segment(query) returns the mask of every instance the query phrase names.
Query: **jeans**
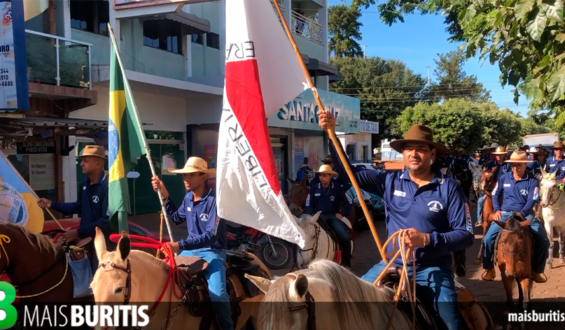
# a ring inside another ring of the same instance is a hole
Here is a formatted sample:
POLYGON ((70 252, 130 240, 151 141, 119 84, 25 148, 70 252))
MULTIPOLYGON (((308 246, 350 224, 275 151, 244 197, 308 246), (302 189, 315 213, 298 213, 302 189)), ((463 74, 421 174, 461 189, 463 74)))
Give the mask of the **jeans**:
MULTIPOLYGON (((458 306, 458 295, 455 286, 454 275, 450 265, 441 265, 439 266, 417 266, 416 273, 416 284, 421 287, 418 290, 420 300, 427 307, 431 305, 433 310, 428 311, 434 314, 439 329, 459 330, 460 326, 460 318, 458 306)), ((362 276, 363 280, 373 283, 384 269, 387 265, 382 261, 370 269, 366 274, 362 276)), ((407 267, 409 277, 413 277, 413 267, 407 267)))
MULTIPOLYGON (((532 256, 532 271, 538 273, 544 273, 545 263, 549 255, 549 245, 550 243, 544 227, 540 223, 532 214, 526 218, 529 219, 533 218, 529 226, 530 231, 532 234, 534 242, 534 252, 532 256)), ((484 237, 484 243, 483 266, 484 269, 490 269, 494 267, 494 259, 493 261, 496 238, 501 229, 499 225, 492 223, 484 237)), ((500 221, 504 222, 512 213, 510 212, 503 212, 500 221)))
POLYGON ((329 215, 321 215, 321 217, 336 234, 338 238, 341 249, 341 255, 342 265, 349 267, 351 266, 351 243, 350 239, 349 230, 346 224, 335 216, 329 215))
POLYGON ((222 330, 233 330, 234 328, 231 312, 231 307, 229 297, 226 288, 226 268, 225 264, 226 256, 226 252, 221 250, 216 250, 208 248, 201 248, 203 249, 189 250, 185 250, 180 253, 181 256, 193 256, 201 258, 207 261, 208 265, 204 273, 207 280, 210 298, 212 302, 213 308, 219 320, 222 330))
POLYGON ((486 194, 483 192, 479 198, 478 202, 477 211, 477 221, 480 225, 482 222, 481 215, 484 204, 485 198, 486 198, 486 194))

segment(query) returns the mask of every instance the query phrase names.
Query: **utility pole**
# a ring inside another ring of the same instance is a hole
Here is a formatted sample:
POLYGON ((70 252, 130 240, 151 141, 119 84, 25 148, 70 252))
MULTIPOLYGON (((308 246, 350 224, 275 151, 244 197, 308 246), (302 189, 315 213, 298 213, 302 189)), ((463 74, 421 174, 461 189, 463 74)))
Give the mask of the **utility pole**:
POLYGON ((368 46, 364 45, 363 46, 363 58, 367 57, 365 55, 366 47, 368 46))
POLYGON ((427 66, 428 70, 428 83, 427 81, 428 85, 431 83, 430 78, 430 66, 427 66))

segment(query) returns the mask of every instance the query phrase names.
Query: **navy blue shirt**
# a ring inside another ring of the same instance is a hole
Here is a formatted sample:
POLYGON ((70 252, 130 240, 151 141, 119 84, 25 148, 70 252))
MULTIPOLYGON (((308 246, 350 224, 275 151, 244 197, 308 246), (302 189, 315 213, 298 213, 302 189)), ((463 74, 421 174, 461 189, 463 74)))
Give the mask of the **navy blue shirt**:
MULTIPOLYGON (((416 248, 416 265, 447 265, 451 266, 452 258, 451 252, 465 249, 472 246, 474 239, 472 222, 470 212, 462 189, 452 178, 445 178, 439 171, 432 182, 419 188, 409 177, 408 171, 382 172, 357 168, 353 169, 361 189, 379 196, 384 200, 386 215, 387 237, 399 230, 413 228, 421 232, 430 233, 430 241, 426 247, 416 248)), ((330 151, 339 176, 347 175, 338 157, 334 145, 330 141, 330 151)), ((391 243, 386 249, 387 253, 391 253, 393 247, 391 243)), ((401 258, 397 258, 396 264, 401 265, 401 258)))
POLYGON ((495 175, 498 181, 499 178, 500 180, 501 175, 511 172, 511 170, 510 163, 506 163, 500 164, 495 160, 494 160, 487 164, 486 169, 490 170, 496 167, 495 175))
POLYGON ((331 215, 335 216, 338 212, 344 216, 348 216, 351 210, 352 204, 351 198, 347 193, 347 189, 338 184, 338 182, 331 180, 328 188, 324 188, 321 183, 311 185, 306 202, 306 209, 305 213, 312 215, 322 210, 322 215, 331 215), (342 211, 340 213, 339 209, 341 200, 344 204, 342 211))
POLYGON ((547 172, 548 170, 548 168, 547 163, 542 164, 538 161, 540 160, 535 159, 532 163, 528 163, 527 165, 527 169, 529 172, 530 173, 534 175, 539 174, 541 174, 541 169, 542 169, 547 172))
POLYGON ((464 170, 462 171, 468 172, 469 170, 469 164, 470 158, 468 155, 464 155, 462 156, 458 156, 454 159, 453 163, 454 165, 456 164, 460 166, 464 170))
POLYGON ((495 211, 511 212, 516 211, 520 212, 523 216, 527 216, 533 213, 533 208, 537 198, 539 181, 534 177, 526 173, 520 180, 516 181, 511 173, 506 173, 500 177, 492 193, 493 206, 495 211), (502 205, 500 205, 499 196, 502 195, 502 205))
POLYGON ((563 180, 565 177, 565 159, 559 161, 554 158, 556 157, 552 157, 552 159, 547 161, 546 166, 546 168, 549 168, 549 173, 552 173, 557 172, 556 177, 557 181, 563 180))
POLYGON ((480 164, 478 165, 488 165, 493 159, 492 160, 492 155, 489 154, 488 156, 483 154, 480 158, 478 163, 480 164))
POLYGON ((186 239, 178 241, 180 249, 185 250, 190 250, 208 247, 214 249, 222 250, 227 248, 226 221, 217 216, 215 190, 209 189, 200 200, 193 202, 193 193, 189 192, 185 197, 181 206, 177 209, 172 200, 168 198, 165 204, 166 210, 169 218, 177 225, 187 221, 188 236, 186 239))
POLYGON ((89 237, 95 238, 95 228, 98 226, 107 237, 111 231, 109 222, 108 207, 108 176, 104 173, 95 184, 90 184, 90 180, 88 176, 83 179, 81 191, 79 191, 77 201, 73 203, 52 202, 51 207, 55 210, 64 214, 81 214, 80 224, 77 230, 79 238, 83 239, 89 237))

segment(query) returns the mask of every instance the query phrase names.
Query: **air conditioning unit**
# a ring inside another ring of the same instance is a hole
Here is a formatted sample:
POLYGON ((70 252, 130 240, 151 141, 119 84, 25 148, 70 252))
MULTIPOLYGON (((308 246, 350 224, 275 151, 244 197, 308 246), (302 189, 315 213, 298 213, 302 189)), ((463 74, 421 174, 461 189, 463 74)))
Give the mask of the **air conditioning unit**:
POLYGON ((272 148, 273 147, 284 147, 284 143, 283 145, 280 141, 280 138, 271 138, 270 140, 272 148))

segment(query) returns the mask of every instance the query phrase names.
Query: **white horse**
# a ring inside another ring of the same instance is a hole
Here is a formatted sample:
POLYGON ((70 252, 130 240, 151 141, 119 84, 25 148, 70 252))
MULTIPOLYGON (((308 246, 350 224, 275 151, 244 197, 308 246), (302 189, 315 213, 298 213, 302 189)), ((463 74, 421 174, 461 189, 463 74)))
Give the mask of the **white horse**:
MULTIPOLYGON (((298 249, 297 264, 298 268, 300 269, 308 267, 308 264, 314 260, 322 259, 331 260, 340 263, 340 259, 336 258, 337 246, 338 243, 333 241, 332 237, 324 230, 318 222, 321 212, 321 211, 312 216, 304 213, 300 218, 296 218, 297 223, 305 232, 305 249, 298 249)), ((350 222, 344 217, 342 220, 350 230, 352 228, 350 222)), ((353 257, 354 245, 353 240, 351 240, 351 252, 353 257)))
POLYGON ((547 233, 550 244, 549 247, 549 256, 547 260, 547 265, 551 268, 553 260, 553 248, 554 244, 553 239, 553 230, 556 229, 559 236, 559 246, 560 244, 559 255, 560 261, 563 265, 565 261, 565 194, 558 186, 556 178, 556 173, 548 174, 542 169, 542 179, 540 183, 540 202, 542 209, 543 220, 545 229, 547 233))
MULTIPOLYGON (((308 269, 287 274, 274 280, 269 280, 264 278, 246 275, 265 295, 259 311, 258 329, 288 330, 297 329, 309 329, 314 327, 318 329, 385 329, 389 321, 393 306, 393 291, 377 287, 361 279, 342 267, 326 260, 319 260, 310 264, 308 269), (313 300, 317 308, 311 309, 313 300)), ((396 311, 392 324, 392 329, 411 329, 411 323, 404 313, 396 311)))

